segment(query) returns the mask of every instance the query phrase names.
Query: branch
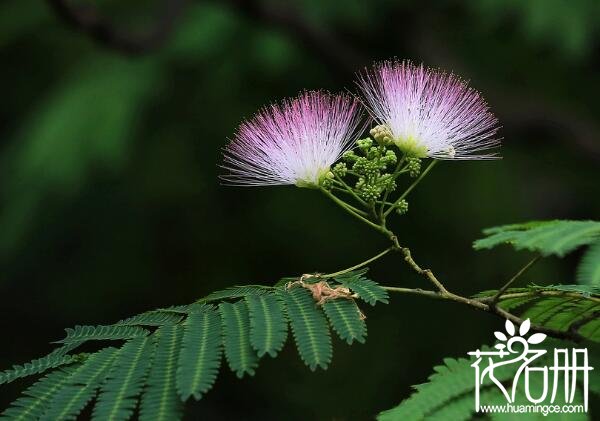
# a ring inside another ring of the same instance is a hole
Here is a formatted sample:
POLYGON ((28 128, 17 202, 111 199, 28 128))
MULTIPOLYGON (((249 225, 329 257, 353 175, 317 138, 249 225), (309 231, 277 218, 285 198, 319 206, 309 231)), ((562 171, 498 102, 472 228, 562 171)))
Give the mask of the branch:
POLYGON ((497 303, 501 295, 503 295, 510 286, 524 273, 534 264, 542 257, 538 255, 530 261, 522 268, 502 287, 498 291, 491 299, 490 302, 493 306, 497 303))
POLYGON ((358 264, 342 270, 332 273, 321 275, 322 278, 330 278, 344 274, 360 268, 365 266, 370 263, 382 257, 395 248, 389 247, 378 254, 358 264))
MULTIPOLYGON (((495 305, 490 305, 486 304, 480 300, 464 297, 448 292, 445 293, 428 290, 383 286, 384 289, 391 292, 418 295, 430 298, 452 301, 462 303, 478 310, 487 312, 510 320, 519 325, 525 321, 513 314, 495 305)), ((586 320, 573 324, 568 331, 561 331, 534 324, 531 325, 531 330, 537 332, 543 333, 554 338, 570 340, 576 342, 580 342, 585 339, 577 332, 578 327, 578 323, 584 324, 588 321, 586 320)), ((515 294, 507 294, 501 298, 512 296, 515 294)), ((596 312, 592 317, 596 317, 600 312, 596 312)), ((537 294, 534 292, 525 294, 529 295, 537 294)))
POLYGON ((67 0, 47 0, 48 4, 58 17, 74 29, 84 33, 98 43, 115 50, 131 55, 137 55, 147 53, 163 45, 175 27, 175 23, 185 8, 186 0, 167 0, 163 2, 163 7, 154 27, 149 28, 147 32, 142 34, 133 34, 116 27, 107 19, 101 15, 97 9, 91 4, 73 4, 67 0))

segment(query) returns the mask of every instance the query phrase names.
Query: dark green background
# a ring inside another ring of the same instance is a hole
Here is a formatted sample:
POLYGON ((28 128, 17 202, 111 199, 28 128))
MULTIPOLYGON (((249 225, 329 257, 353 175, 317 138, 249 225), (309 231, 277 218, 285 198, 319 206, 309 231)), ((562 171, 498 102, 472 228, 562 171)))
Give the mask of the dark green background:
MULTIPOLYGON (((470 244, 485 226, 543 218, 599 218, 600 212, 599 180, 600 144, 599 3, 593 0, 539 0, 403 1, 189 2, 170 37, 145 54, 125 54, 91 39, 55 15, 43 1, 11 0, 0 5, 1 106, 0 135, 0 259, 1 335, 0 370, 46 353, 69 325, 109 323, 148 309, 190 302, 216 289, 243 283, 275 283, 281 276, 340 269, 360 261, 386 246, 385 239, 361 226, 316 192, 292 187, 234 188, 219 185, 221 150, 242 119, 251 116, 258 107, 306 89, 353 90, 353 73, 374 61, 398 56, 456 72, 482 92, 503 125, 503 160, 495 162, 452 162, 440 164, 411 197, 409 213, 393 223, 402 243, 410 245, 417 260, 435 271, 449 288, 467 294, 498 286, 530 258, 507 249, 475 253, 470 244)), ((394 296, 391 305, 365 308, 370 333, 366 344, 349 347, 336 340, 331 369, 312 373, 303 366, 290 342, 276 361, 265 357, 255 377, 239 381, 226 369, 203 401, 188 405, 189 419, 365 419, 398 403, 447 356, 458 357, 492 339, 492 330, 501 326, 500 319, 452 304, 407 296, 394 296)), ((162 3, 149 1, 93 2, 113 24, 135 32, 152 25, 162 3)), ((577 255, 541 262, 520 283, 572 283, 577 255)), ((425 284, 392 255, 372 267, 371 276, 384 284, 417 287, 425 284)), ((1 387, 0 409, 6 405, 28 381, 1 387)))

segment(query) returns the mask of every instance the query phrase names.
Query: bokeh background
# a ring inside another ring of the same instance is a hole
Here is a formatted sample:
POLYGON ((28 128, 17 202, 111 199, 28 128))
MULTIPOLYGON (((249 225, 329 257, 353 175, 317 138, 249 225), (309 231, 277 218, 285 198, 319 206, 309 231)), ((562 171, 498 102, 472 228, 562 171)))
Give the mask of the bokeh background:
MULTIPOLYGON (((1 106, 0 133, 0 261, 1 333, 0 369, 45 354, 66 326, 112 322, 152 308, 190 302, 214 290, 241 283, 274 283, 282 276, 345 268, 385 248, 386 240, 357 223, 313 191, 290 187, 234 188, 219 185, 221 150, 242 119, 251 116, 258 107, 306 89, 353 90, 353 74, 376 60, 405 57, 460 74, 482 92, 503 124, 503 161, 440 164, 411 197, 409 213, 393 225, 420 263, 433 268, 450 288, 468 294, 498 286, 531 257, 506 249, 475 253, 470 245, 485 227, 537 218, 599 218, 600 110, 600 3, 594 0, 343 1, 74 1, 4 0, 0 6, 1 106)), ((202 401, 187 406, 189 419, 366 419, 408 397, 411 385, 425 381, 432 367, 448 356, 458 357, 492 339, 491 333, 502 321, 457 305, 395 295, 391 305, 366 308, 370 335, 366 344, 349 347, 336 340, 331 369, 312 373, 303 366, 289 342, 280 358, 264 359, 255 377, 239 381, 225 369, 214 388, 202 401)), ((545 259, 520 282, 572 283, 577 254, 563 260, 545 259)), ((385 284, 417 287, 424 282, 391 256, 372 266, 371 277, 385 284)), ((0 409, 15 397, 27 381, 1 387, 0 409)))

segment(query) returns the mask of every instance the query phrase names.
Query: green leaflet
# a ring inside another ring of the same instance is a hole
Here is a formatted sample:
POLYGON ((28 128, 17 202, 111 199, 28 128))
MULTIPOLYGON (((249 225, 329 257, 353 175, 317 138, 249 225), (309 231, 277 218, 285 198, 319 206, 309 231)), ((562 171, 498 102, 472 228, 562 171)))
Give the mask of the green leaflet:
POLYGON ((281 350, 287 338, 287 320, 281 300, 274 294, 269 294, 265 295, 254 295, 248 296, 245 298, 250 314, 250 342, 252 346, 257 352, 260 358, 267 353, 272 357, 276 357, 278 352, 281 350))
POLYGON ((8 383, 16 379, 44 372, 49 369, 54 368, 77 361, 81 357, 74 355, 65 355, 68 350, 66 350, 61 347, 55 350, 47 356, 37 359, 31 361, 22 365, 15 365, 11 369, 0 372, 0 384, 8 383))
POLYGON ((539 291, 543 291, 552 290, 557 291, 578 293, 585 297, 589 297, 592 295, 600 295, 600 286, 590 285, 568 285, 557 284, 555 285, 541 286, 533 285, 529 286, 539 291))
POLYGON ((20 398, 13 402, 11 407, 7 409, 2 413, 0 418, 6 418, 14 421, 37 420, 42 416, 48 405, 54 396, 60 389, 66 385, 70 377, 78 366, 69 366, 54 371, 39 380, 27 389, 20 398))
POLYGON ((591 245, 582 258, 577 269, 577 282, 581 284, 593 285, 599 287, 600 287, 600 240, 591 245))
POLYGON ((578 331, 583 337, 587 338, 593 342, 600 343, 600 322, 597 320, 600 319, 600 311, 595 311, 589 315, 590 321, 582 324, 578 331))
POLYGON ((357 276, 347 277, 338 277, 336 280, 357 294, 364 301, 373 306, 378 302, 386 304, 389 302, 389 296, 386 290, 382 288, 379 284, 358 274, 357 276))
POLYGON ((154 335, 156 341, 151 369, 147 381, 147 385, 142 397, 140 407, 140 420, 161 420, 168 421, 179 418, 181 410, 181 403, 176 392, 176 371, 182 330, 180 325, 166 325, 159 328, 154 335))
POLYGON ((577 298, 548 297, 541 300, 539 299, 535 300, 521 315, 522 317, 531 319, 532 323, 543 325, 547 325, 548 323, 553 317, 562 312, 568 312, 575 311, 578 300, 577 298))
POLYGON ((326 320, 322 312, 317 306, 311 294, 307 289, 300 287, 294 287, 288 290, 280 292, 287 306, 287 312, 290 322, 297 347, 301 358, 310 369, 314 371, 319 366, 325 370, 331 361, 332 355, 332 347, 330 335, 326 320))
POLYGON ((593 243, 600 237, 600 222, 592 221, 553 220, 555 221, 539 221, 532 223, 514 224, 490 228, 483 231, 488 237, 474 241, 473 247, 477 250, 493 248, 498 245, 507 243, 512 245, 517 250, 525 249, 538 252, 546 256, 552 254, 561 257, 581 246, 593 243))
MULTIPOLYGON (((474 389, 474 377, 471 359, 466 358, 454 359, 444 359, 444 365, 434 367, 434 372, 428 379, 427 383, 415 386, 416 391, 399 405, 393 409, 380 413, 377 419, 382 421, 405 420, 423 420, 429 414, 437 410, 466 393, 474 389)), ((510 378, 510 372, 498 377, 500 381, 510 378)))
POLYGON ((340 299, 330 300, 325 302, 322 307, 332 327, 342 340, 346 341, 348 344, 352 344, 355 340, 363 344, 366 339, 366 325, 359 309, 355 302, 352 300, 342 298, 340 299))
POLYGON ((198 400, 211 389, 216 379, 220 365, 222 348, 221 339, 221 324, 218 312, 211 306, 205 306, 199 311, 190 314, 184 325, 184 332, 177 370, 177 390, 182 401, 186 401, 191 396, 198 400))
POLYGON ((90 355, 72 374, 66 383, 57 391, 47 409, 40 419, 49 421, 71 419, 75 419, 79 413, 95 395, 97 389, 105 379, 109 369, 119 351, 115 348, 109 347, 90 355))
POLYGON ((197 311, 204 305, 200 303, 191 303, 193 304, 180 305, 176 305, 164 308, 161 308, 154 311, 158 311, 162 313, 173 313, 176 315, 186 315, 192 312, 197 311))
POLYGON ((499 306, 504 309, 508 311, 515 311, 529 302, 536 300, 537 297, 534 295, 528 297, 524 297, 510 298, 499 301, 499 306))
POLYGON ((249 335, 249 313, 247 307, 243 301, 239 301, 233 304, 224 302, 219 305, 223 330, 225 355, 230 368, 236 374, 238 378, 242 378, 245 374, 254 375, 258 362, 258 358, 256 353, 251 347, 249 335))
POLYGON ((139 395, 142 391, 151 362, 152 346, 151 338, 143 337, 128 341, 120 350, 104 384, 93 412, 93 419, 113 421, 118 420, 126 420, 131 417, 137 405, 139 395))
POLYGON ((66 338, 55 343, 64 343, 66 344, 91 340, 123 340, 146 336, 151 332, 143 328, 135 326, 129 326, 109 325, 107 326, 75 326, 75 328, 66 328, 66 338))
MULTIPOLYGON (((498 303, 500 307, 509 310, 523 319, 530 318, 532 323, 561 331, 573 331, 594 342, 600 342, 600 295, 596 286, 582 285, 557 285, 543 286, 531 285, 526 288, 514 288, 505 292, 498 303)), ((477 295, 478 298, 493 297, 497 291, 487 291, 477 295)))
POLYGON ((547 297, 542 296, 528 302, 520 316, 523 319, 531 318, 532 323, 538 324, 561 331, 573 330, 590 340, 597 342, 600 340, 597 335, 598 330, 600 327, 600 320, 597 316, 600 309, 600 303, 592 298, 580 297, 557 297, 553 296, 547 297))
POLYGON ((247 285, 243 286, 236 286, 232 287, 219 291, 214 292, 203 298, 197 301, 200 303, 215 301, 218 301, 226 299, 232 299, 241 298, 252 295, 260 295, 267 294, 271 292, 271 288, 263 286, 257 285, 247 285))
POLYGON ((117 322, 115 325, 125 325, 134 326, 138 325, 145 326, 161 326, 167 324, 175 324, 181 321, 184 315, 169 311, 163 311, 157 310, 143 313, 137 315, 117 322))
MULTIPOLYGON (((592 285, 562 284, 548 285, 543 286, 541 285, 531 284, 526 287, 516 288, 511 288, 503 294, 503 297, 515 294, 522 294, 521 298, 524 296, 535 297, 537 293, 541 293, 545 291, 555 291, 576 293, 581 294, 582 297, 589 297, 593 295, 600 296, 600 287, 592 285)), ((487 290, 473 295, 473 298, 493 297, 497 292, 497 290, 487 290)), ((503 300, 508 298, 502 298, 503 300)))

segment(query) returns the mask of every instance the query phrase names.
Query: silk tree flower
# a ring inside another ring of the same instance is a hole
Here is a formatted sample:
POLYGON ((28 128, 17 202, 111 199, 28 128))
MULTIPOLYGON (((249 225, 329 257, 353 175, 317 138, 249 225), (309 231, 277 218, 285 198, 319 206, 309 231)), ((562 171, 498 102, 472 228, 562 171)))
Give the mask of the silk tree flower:
POLYGON ((376 140, 395 144, 408 155, 421 158, 428 157, 440 159, 487 159, 498 158, 497 154, 479 153, 500 146, 500 140, 495 137, 499 128, 497 120, 479 93, 468 86, 467 82, 453 75, 415 65, 408 61, 388 61, 376 65, 373 69, 363 72, 359 77, 358 84, 364 94, 369 110, 379 125, 370 132, 376 140))
POLYGON ((225 149, 224 167, 230 174, 221 177, 227 184, 256 186, 257 185, 296 185, 300 187, 318 187, 328 174, 332 164, 340 158, 342 154, 350 148, 355 140, 361 119, 360 104, 358 100, 346 95, 334 95, 324 92, 310 91, 300 94, 298 97, 265 107, 249 120, 241 124, 236 135, 225 149))

